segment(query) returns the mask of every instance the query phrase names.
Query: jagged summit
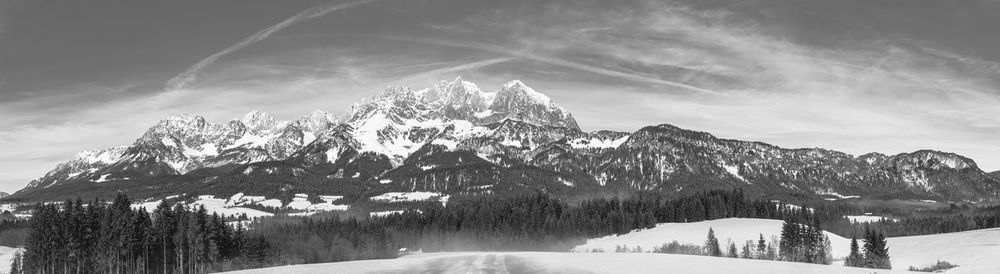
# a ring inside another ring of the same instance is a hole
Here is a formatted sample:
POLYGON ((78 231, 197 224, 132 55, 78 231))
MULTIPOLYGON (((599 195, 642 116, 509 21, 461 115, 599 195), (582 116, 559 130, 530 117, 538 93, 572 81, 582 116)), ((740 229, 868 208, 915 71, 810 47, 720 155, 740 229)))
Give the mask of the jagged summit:
POLYGON ((477 125, 493 123, 509 118, 540 125, 567 127, 580 129, 572 115, 562 107, 555 104, 551 98, 534 90, 518 80, 508 81, 500 89, 490 91, 481 89, 477 84, 458 78, 451 81, 442 81, 431 88, 416 90, 406 87, 390 87, 368 100, 353 107, 349 120, 364 120, 372 116, 374 112, 381 112, 393 120, 415 119, 420 121, 441 119, 469 121, 477 125))

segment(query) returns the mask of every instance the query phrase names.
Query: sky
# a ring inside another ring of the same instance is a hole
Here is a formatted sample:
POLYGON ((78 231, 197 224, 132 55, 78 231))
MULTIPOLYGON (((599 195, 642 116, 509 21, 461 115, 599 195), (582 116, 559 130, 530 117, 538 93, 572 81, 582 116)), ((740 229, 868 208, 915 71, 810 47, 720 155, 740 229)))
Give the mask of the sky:
POLYGON ((584 130, 608 129, 626 131, 666 123, 727 138, 761 141, 789 148, 820 147, 858 155, 870 152, 893 154, 925 149, 955 152, 975 160, 985 171, 1000 170, 1000 34, 1000 0, 842 0, 536 1, 454 0, 262 1, 258 0, 174 1, 48 1, 0 0, 0 191, 14 192, 80 151, 130 144, 160 119, 177 114, 201 115, 212 121, 228 121, 256 109, 289 120, 318 109, 338 114, 392 84, 421 88, 460 76, 486 89, 496 89, 507 80, 520 79, 570 111, 584 130))

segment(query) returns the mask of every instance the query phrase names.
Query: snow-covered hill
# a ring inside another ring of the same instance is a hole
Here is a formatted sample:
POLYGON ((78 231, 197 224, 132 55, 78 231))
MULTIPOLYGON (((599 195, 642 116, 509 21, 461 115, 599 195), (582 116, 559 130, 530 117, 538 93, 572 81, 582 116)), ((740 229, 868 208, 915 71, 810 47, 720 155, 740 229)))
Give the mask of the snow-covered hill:
MULTIPOLYGON (((739 248, 748 240, 757 242, 762 234, 769 243, 775 238, 779 237, 783 221, 766 219, 734 218, 687 223, 662 223, 653 228, 638 230, 622 235, 617 235, 588 240, 586 244, 575 247, 572 251, 577 252, 591 252, 596 249, 605 252, 615 252, 616 247, 622 245, 631 248, 637 246, 641 247, 643 251, 650 252, 655 247, 675 241, 683 244, 704 245, 709 228, 712 228, 717 238, 724 249, 728 246, 728 242, 732 241, 739 248)), ((849 254, 850 240, 832 233, 824 232, 831 242, 832 253, 834 257, 844 257, 849 254)))
MULTIPOLYGON (((921 267, 935 264, 939 259, 961 266, 947 271, 947 273, 1000 273, 1000 232, 998 228, 961 232, 917 236, 888 238, 889 253, 893 269, 906 270, 911 266, 921 267)), ((725 244, 728 239, 732 239, 739 246, 743 241, 759 239, 759 233, 764 233, 766 241, 771 241, 770 235, 780 235, 782 221, 761 219, 731 218, 690 223, 659 223, 655 228, 638 230, 622 235, 618 235, 588 240, 586 244, 573 248, 573 252, 590 252, 596 249, 601 249, 605 252, 614 252, 616 247, 620 245, 631 247, 639 246, 647 253, 654 247, 676 240, 681 243, 703 245, 707 236, 708 227, 712 227, 721 244, 725 244)), ((830 240, 836 266, 842 264, 842 258, 849 254, 850 239, 826 232, 830 240)))
POLYGON ((887 238, 893 269, 906 269, 912 266, 921 267, 934 264, 938 260, 943 260, 960 266, 945 272, 949 273, 1000 273, 1000 228, 987 229, 950 233, 903 237, 887 238))

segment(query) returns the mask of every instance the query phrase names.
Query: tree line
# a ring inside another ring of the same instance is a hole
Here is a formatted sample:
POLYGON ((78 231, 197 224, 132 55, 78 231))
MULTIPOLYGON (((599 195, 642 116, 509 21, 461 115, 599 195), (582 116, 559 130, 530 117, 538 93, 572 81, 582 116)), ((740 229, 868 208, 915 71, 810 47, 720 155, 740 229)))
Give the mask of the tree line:
MULTIPOLYGON (((665 198, 649 195, 620 199, 595 199, 572 205, 543 193, 508 196, 455 196, 445 205, 438 203, 419 204, 401 213, 378 217, 345 217, 331 214, 326 217, 276 217, 248 223, 246 230, 226 225, 224 218, 208 214, 202 209, 191 211, 181 205, 160 204, 152 213, 130 209, 128 199, 122 195, 109 205, 99 200, 85 206, 80 201, 64 203, 62 208, 52 205, 39 205, 31 224, 23 269, 37 270, 29 273, 69 273, 69 269, 92 272, 190 273, 294 263, 314 263, 369 259, 395 258, 401 249, 435 251, 504 250, 509 251, 565 251, 591 238, 623 233, 665 222, 693 222, 725 218, 758 218, 782 220, 800 220, 804 223, 834 220, 846 221, 836 208, 816 207, 810 210, 747 196, 739 189, 707 191, 680 198, 665 198)), ((779 254, 778 242, 744 243, 744 257, 814 262, 825 262, 830 252, 822 250, 824 238, 809 226, 799 225, 784 243, 793 253, 779 254)), ((659 248, 666 252, 688 252, 688 246, 667 244, 659 248)), ((727 251, 739 250, 736 242, 727 246, 727 251)), ((854 228, 848 223, 846 232, 854 228)))
POLYGON ((424 204, 397 214, 370 218, 327 217, 323 218, 278 217, 250 224, 249 234, 266 238, 279 253, 277 260, 284 263, 314 263, 366 259, 391 258, 397 256, 399 250, 449 251, 493 250, 516 251, 565 251, 584 242, 590 238, 626 233, 635 229, 650 228, 661 222, 693 222, 732 217, 781 219, 797 216, 810 216, 809 212, 764 200, 748 197, 740 190, 720 190, 699 193, 691 196, 671 199, 652 196, 642 196, 624 199, 595 199, 571 205, 546 194, 539 193, 514 196, 455 196, 444 206, 438 203, 424 204))
POLYGON ((269 245, 263 238, 248 238, 242 226, 233 227, 227 224, 225 219, 215 214, 209 215, 203 207, 193 210, 179 204, 175 205, 163 201, 151 214, 144 209, 132 209, 130 200, 123 194, 118 194, 112 203, 97 199, 86 205, 80 200, 66 202, 59 206, 51 204, 37 204, 30 222, 22 259, 13 261, 12 273, 201 273, 262 266, 266 264, 271 252, 269 245))

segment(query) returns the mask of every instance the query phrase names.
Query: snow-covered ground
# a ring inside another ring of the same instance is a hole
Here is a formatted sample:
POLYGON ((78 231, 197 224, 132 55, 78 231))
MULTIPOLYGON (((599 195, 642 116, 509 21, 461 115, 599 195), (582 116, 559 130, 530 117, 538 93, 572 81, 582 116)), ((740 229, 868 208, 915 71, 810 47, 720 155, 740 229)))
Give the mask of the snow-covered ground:
POLYGON ((198 199, 188 205, 191 208, 197 208, 203 205, 209 213, 216 213, 223 216, 239 216, 243 214, 246 214, 248 218, 268 217, 274 214, 262 211, 243 207, 234 207, 226 206, 227 199, 217 198, 211 195, 203 195, 198 197, 198 199))
POLYGON ((900 271, 877 270, 824 265, 757 260, 750 260, 684 255, 641 253, 556 253, 534 252, 511 252, 509 253, 429 253, 410 256, 397 259, 358 261, 333 263, 298 265, 228 272, 242 274, 329 273, 528 273, 592 273, 596 274, 613 273, 804 273, 830 274, 840 273, 913 273, 900 271))
MULTIPOLYGON (((945 273, 1000 273, 1000 228, 917 236, 888 238, 889 255, 894 269, 905 270, 912 266, 921 267, 934 264, 939 260, 947 261, 961 266, 945 273)), ((623 245, 630 247, 640 246, 644 252, 650 252, 652 248, 675 240, 681 243, 703 245, 707 235, 708 228, 712 227, 721 244, 726 244, 727 239, 732 239, 738 246, 749 239, 757 240, 760 232, 764 233, 766 241, 771 241, 770 235, 779 235, 782 221, 776 220, 731 218, 691 223, 667 223, 659 224, 654 228, 634 231, 623 235, 611 236, 589 240, 586 244, 575 247, 573 252, 589 252, 596 248, 601 249, 606 252, 614 252, 616 246, 623 245)), ((850 240, 827 232, 835 258, 840 258, 848 255, 850 240)), ((843 263, 838 260, 833 263, 838 265, 843 263)))
MULTIPOLYGON (((748 240, 757 241, 762 233, 766 241, 771 242, 773 237, 779 237, 783 221, 777 220, 738 218, 729 218, 716 220, 687 223, 662 223, 653 228, 634 231, 623 235, 610 236, 588 240, 586 244, 575 247, 572 251, 577 252, 590 252, 595 249, 599 249, 605 252, 615 252, 616 247, 622 245, 632 248, 639 246, 645 252, 651 252, 653 248, 675 241, 684 244, 704 245, 709 228, 712 227, 724 250, 730 240, 740 247, 748 240)), ((846 257, 849 253, 850 240, 828 232, 823 232, 830 240, 834 257, 846 257)), ((773 244, 777 247, 777 243, 773 244)))
MULTIPOLYGON (((385 211, 371 212, 369 213, 371 217, 381 217, 388 216, 394 214, 400 214, 406 212, 406 210, 392 210, 390 211, 385 211)), ((423 213, 422 212, 421 210, 415 210, 415 212, 419 213, 423 213)))
POLYGON ((890 238, 887 239, 892 266, 896 269, 906 269, 912 266, 920 267, 933 264, 938 260, 946 261, 960 266, 944 273, 1000 273, 1000 228, 987 229, 952 233, 890 238))
MULTIPOLYGON (((242 193, 237 193, 227 199, 223 198, 217 198, 212 195, 200 195, 192 202, 188 204, 189 207, 196 208, 203 205, 209 213, 215 213, 226 216, 239 216, 245 213, 250 218, 273 216, 271 213, 245 207, 248 205, 257 205, 275 208, 282 208, 282 202, 277 199, 269 199, 264 196, 249 196, 242 193)), ((349 209, 349 205, 334 204, 334 202, 343 198, 343 196, 331 195, 320 195, 319 197, 322 202, 316 203, 311 203, 308 199, 308 194, 295 194, 292 201, 283 207, 286 208, 307 211, 307 213, 297 215, 304 216, 308 216, 320 211, 343 211, 349 209)), ((158 206, 161 200, 150 199, 152 200, 135 203, 131 207, 135 209, 144 208, 151 213, 158 206)), ((164 198, 169 200, 178 196, 172 196, 164 198)))
POLYGON ((14 254, 18 249, 18 248, 4 246, 0 246, 0 273, 9 273, 11 264, 14 254))
POLYGON ((389 192, 376 196, 371 197, 370 200, 374 201, 389 202, 401 202, 424 201, 434 198, 442 199, 446 200, 448 196, 441 193, 433 192, 389 192))

